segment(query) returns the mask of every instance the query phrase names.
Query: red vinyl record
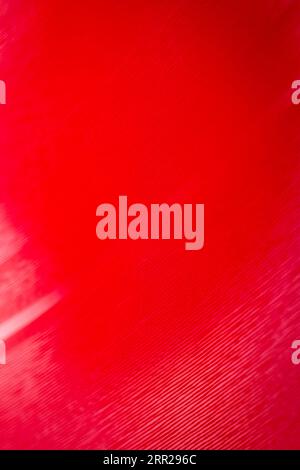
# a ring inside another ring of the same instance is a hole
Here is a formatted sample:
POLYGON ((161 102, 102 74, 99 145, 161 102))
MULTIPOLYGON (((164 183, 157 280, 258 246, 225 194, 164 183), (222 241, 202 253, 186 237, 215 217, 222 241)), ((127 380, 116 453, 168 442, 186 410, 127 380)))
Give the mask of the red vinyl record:
POLYGON ((300 236, 300 171, 299 148, 300 89, 300 3, 296 0, 140 1, 0 0, 0 449, 144 450, 148 449, 265 450, 300 449, 300 236))

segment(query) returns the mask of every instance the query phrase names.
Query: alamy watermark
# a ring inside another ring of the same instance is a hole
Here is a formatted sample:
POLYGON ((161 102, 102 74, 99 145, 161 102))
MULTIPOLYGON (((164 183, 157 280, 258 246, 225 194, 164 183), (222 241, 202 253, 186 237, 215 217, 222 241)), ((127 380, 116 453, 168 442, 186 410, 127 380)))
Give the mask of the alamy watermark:
POLYGON ((291 356, 291 360, 294 365, 299 365, 300 363, 300 340, 294 340, 291 346, 291 348, 295 351, 293 351, 291 356))
POLYGON ((4 81, 2 80, 0 80, 0 105, 5 105, 6 103, 6 85, 4 81))
POLYGON ((6 345, 4 341, 2 340, 0 340, 0 365, 5 365, 6 363, 6 345))
POLYGON ((119 202, 118 207, 109 203, 104 203, 99 205, 96 210, 96 216, 100 218, 96 227, 96 234, 99 240, 112 239, 133 239, 131 240, 164 239, 185 240, 185 250, 199 250, 203 248, 204 244, 204 204, 183 204, 175 203, 171 205, 165 203, 159 204, 150 204, 149 210, 146 205, 139 203, 132 204, 128 206, 128 197, 124 195, 119 197, 119 202))
POLYGON ((294 91, 293 91, 291 96, 291 100, 294 105, 299 105, 300 103, 300 80, 294 80, 291 86, 294 91))

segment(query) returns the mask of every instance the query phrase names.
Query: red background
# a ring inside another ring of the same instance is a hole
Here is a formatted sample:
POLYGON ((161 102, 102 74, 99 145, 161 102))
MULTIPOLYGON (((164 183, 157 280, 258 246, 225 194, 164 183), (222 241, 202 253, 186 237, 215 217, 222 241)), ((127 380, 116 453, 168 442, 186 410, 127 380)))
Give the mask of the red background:
POLYGON ((300 5, 296 0, 136 1, 0 0, 0 78, 7 83, 7 105, 0 107, 0 199, 11 227, 26 240, 21 250, 0 266, 1 297, 0 321, 12 316, 45 293, 58 289, 64 297, 55 307, 7 342, 8 364, 0 367, 0 448, 7 449, 85 449, 300 448, 300 369, 291 364, 291 342, 299 337, 299 148, 298 127, 300 108, 291 104, 291 82, 299 77, 299 35, 300 5), (130 203, 205 203, 205 248, 200 251, 185 251, 182 241, 98 241, 95 236, 97 204, 117 201, 119 195, 128 195, 130 203))

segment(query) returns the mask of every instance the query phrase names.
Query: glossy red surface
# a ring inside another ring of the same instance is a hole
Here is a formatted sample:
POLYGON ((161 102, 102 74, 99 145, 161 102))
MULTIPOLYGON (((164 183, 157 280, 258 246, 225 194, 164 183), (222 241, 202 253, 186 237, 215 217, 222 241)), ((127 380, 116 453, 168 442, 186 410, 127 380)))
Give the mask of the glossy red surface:
POLYGON ((0 107, 0 290, 0 326, 14 318, 7 344, 7 364, 0 367, 0 449, 193 449, 300 448, 300 368, 291 364, 291 343, 300 336, 299 314, 299 109, 291 103, 291 82, 299 77, 299 1, 224 1, 116 1, 0 0, 0 78, 7 83, 7 104, 0 107), (101 202, 115 202, 124 193, 131 202, 205 203, 205 247, 202 251, 186 252, 179 241, 97 240, 95 210, 101 202), (35 321, 25 324, 19 314, 34 315, 37 301, 42 299, 35 321), (45 296, 58 295, 50 310, 45 296))

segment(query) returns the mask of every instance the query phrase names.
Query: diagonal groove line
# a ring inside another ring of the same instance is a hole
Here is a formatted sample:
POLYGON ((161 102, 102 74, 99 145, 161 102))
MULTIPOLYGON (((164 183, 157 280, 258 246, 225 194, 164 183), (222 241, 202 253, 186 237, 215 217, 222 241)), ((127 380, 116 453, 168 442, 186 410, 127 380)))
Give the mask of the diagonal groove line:
POLYGON ((30 324, 57 304, 61 300, 62 296, 58 291, 55 291, 42 297, 38 300, 29 306, 14 315, 9 319, 1 324, 0 322, 0 337, 2 340, 6 340, 30 324))

